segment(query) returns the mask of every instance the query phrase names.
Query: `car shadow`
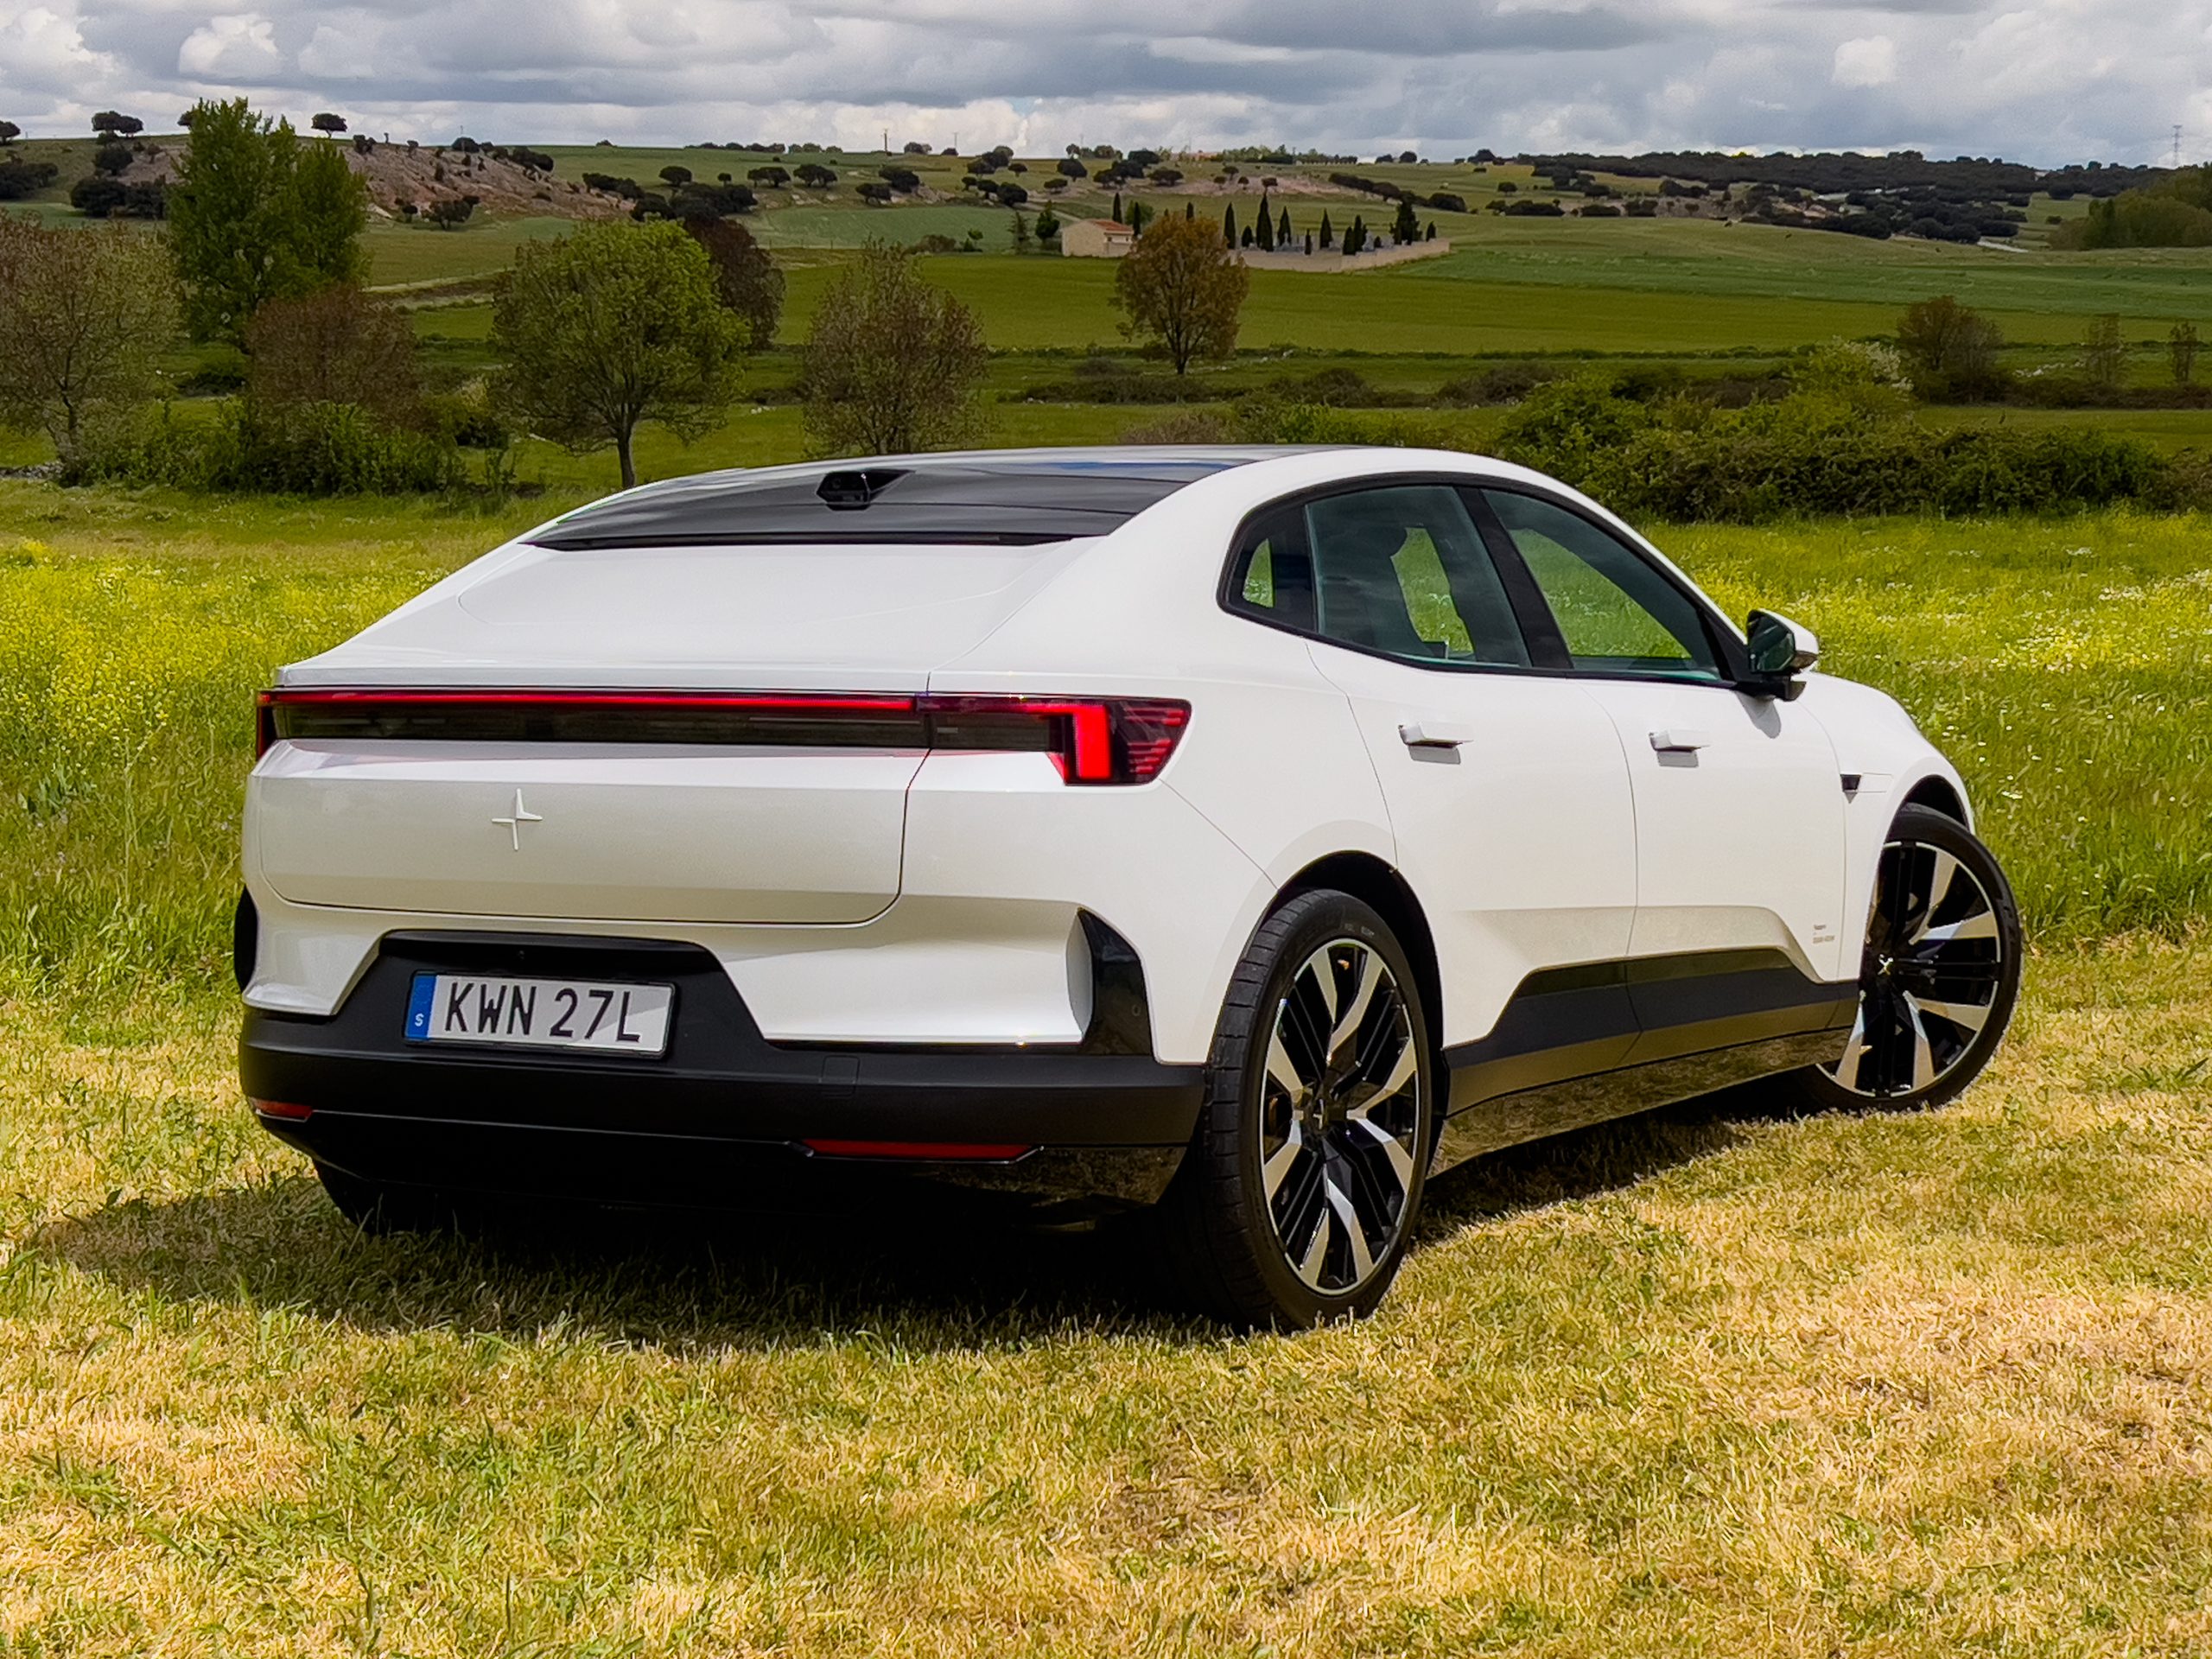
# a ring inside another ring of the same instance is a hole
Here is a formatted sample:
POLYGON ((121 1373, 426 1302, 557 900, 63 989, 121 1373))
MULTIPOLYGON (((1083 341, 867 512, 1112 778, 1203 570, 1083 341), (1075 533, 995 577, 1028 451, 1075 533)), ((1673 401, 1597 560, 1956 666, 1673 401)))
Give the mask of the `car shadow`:
MULTIPOLYGON (((312 1176, 302 1173, 206 1193, 123 1202, 45 1224, 22 1244, 134 1293, 259 1309, 288 1308, 374 1333, 436 1330, 517 1339, 555 1327, 603 1343, 671 1350, 767 1349, 868 1339, 913 1352, 1018 1346, 1060 1340, 1074 1332, 1179 1343, 1222 1340, 1218 1326, 1170 1310, 1124 1232, 1046 1232, 927 1199, 855 1216, 789 1218, 564 1208, 503 1216, 454 1234, 365 1236, 337 1214, 312 1176)), ((1626 1188, 1660 1172, 1728 1149, 1759 1105, 1738 1092, 1646 1113, 1481 1157, 1432 1181, 1415 1247, 1519 1211, 1626 1188)))
POLYGON ((1771 1092, 1751 1084, 1519 1145, 1471 1160, 1430 1180, 1416 1243, 1427 1243, 1459 1229, 1551 1205, 1622 1191, 1673 1168, 1726 1152, 1745 1141, 1742 1124, 1776 1117, 1777 1108, 1771 1092))

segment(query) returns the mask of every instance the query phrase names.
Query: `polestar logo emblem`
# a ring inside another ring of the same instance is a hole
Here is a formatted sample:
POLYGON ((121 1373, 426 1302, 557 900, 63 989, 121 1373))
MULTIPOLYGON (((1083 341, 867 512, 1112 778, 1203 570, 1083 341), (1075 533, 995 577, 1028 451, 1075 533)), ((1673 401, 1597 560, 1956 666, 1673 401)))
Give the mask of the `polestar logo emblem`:
POLYGON ((520 827, 524 824, 543 822, 542 816, 527 810, 522 791, 518 787, 515 791, 510 815, 496 817, 491 820, 497 826, 509 829, 514 850, 518 852, 520 848, 520 827))

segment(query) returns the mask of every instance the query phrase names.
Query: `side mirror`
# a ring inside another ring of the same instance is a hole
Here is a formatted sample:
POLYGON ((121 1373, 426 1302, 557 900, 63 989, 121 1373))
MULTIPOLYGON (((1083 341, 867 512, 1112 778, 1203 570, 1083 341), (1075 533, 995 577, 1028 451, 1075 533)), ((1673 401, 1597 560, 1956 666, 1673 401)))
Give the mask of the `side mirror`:
POLYGON ((1803 690, 1800 675, 1815 664, 1821 652, 1817 639, 1811 632, 1778 614, 1762 610, 1751 613, 1746 626, 1746 652, 1751 679, 1745 689, 1756 694, 1793 700, 1803 690))

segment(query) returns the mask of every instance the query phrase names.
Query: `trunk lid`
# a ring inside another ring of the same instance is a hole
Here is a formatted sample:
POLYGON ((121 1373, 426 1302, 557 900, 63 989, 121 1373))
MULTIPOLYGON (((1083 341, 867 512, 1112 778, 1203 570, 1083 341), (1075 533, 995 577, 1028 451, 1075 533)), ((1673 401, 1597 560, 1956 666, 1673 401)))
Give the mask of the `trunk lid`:
POLYGON ((925 753, 918 721, 904 717, 936 665, 969 651, 1059 572, 1079 543, 1042 546, 686 547, 627 550, 510 548, 483 560, 332 652, 283 671, 280 691, 358 688, 371 698, 353 729, 327 721, 272 744, 249 785, 249 853, 275 892, 294 903, 499 918, 830 925, 869 920, 899 893, 906 791, 925 753), (686 711, 707 691, 748 707, 715 729, 621 725, 658 690, 686 711), (563 690, 602 692, 621 719, 546 711, 563 690), (476 696, 462 713, 407 704, 435 689, 476 696))

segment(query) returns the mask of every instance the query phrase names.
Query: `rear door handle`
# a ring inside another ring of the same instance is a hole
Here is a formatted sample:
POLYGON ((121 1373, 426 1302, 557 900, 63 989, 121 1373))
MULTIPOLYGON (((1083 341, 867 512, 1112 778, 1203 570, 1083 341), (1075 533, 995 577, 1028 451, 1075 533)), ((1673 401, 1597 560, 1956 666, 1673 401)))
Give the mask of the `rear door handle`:
POLYGON ((1661 753, 1693 753, 1709 746, 1710 739, 1704 731, 1688 728, 1667 728, 1650 732, 1649 740, 1653 750, 1661 753))
POLYGON ((1476 734, 1471 727, 1447 721, 1425 721, 1402 723, 1397 729, 1402 741, 1409 749, 1453 749, 1474 741, 1476 734))

